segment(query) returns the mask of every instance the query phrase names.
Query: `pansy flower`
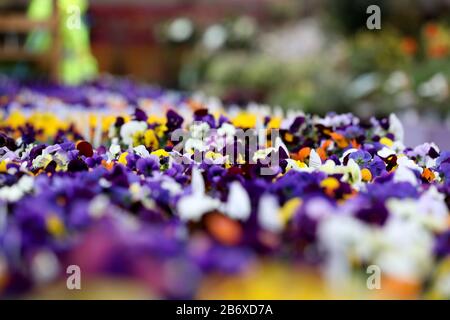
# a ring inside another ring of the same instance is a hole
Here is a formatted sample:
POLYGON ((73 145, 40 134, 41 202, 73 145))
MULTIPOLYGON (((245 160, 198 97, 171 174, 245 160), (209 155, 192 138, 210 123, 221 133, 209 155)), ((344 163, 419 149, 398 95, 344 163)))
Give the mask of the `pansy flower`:
POLYGON ((383 271, 383 283, 414 283, 413 298, 445 296, 446 291, 436 284, 445 281, 445 266, 449 250, 448 240, 450 197, 450 153, 431 142, 415 147, 402 144, 406 133, 396 115, 362 120, 351 114, 330 113, 323 117, 292 111, 283 112, 254 104, 244 108, 222 106, 219 100, 165 90, 107 77, 76 87, 45 86, 15 83, 2 101, 7 101, 0 122, 0 268, 0 297, 23 296, 63 276, 62 266, 79 263, 90 277, 118 275, 138 281, 162 298, 196 298, 205 281, 218 274, 238 279, 254 267, 267 263, 282 263, 293 270, 291 277, 312 266, 325 285, 331 285, 335 278, 360 280, 368 265, 379 265, 383 271), (247 137, 238 136, 242 130, 253 129, 247 137), (43 269, 47 262, 50 270, 47 278, 43 269), (182 141, 173 141, 176 129, 182 141), (9 280, 7 286, 2 286, 3 276, 9 280))

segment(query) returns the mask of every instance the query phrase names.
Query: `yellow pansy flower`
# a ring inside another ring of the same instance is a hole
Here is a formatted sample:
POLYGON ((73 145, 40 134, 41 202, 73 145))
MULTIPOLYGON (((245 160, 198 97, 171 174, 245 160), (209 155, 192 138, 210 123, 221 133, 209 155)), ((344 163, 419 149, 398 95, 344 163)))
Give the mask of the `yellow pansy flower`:
POLYGON ((362 180, 366 182, 373 180, 372 179, 372 175, 370 170, 366 168, 364 168, 361 170, 362 180))
POLYGON ((154 149, 158 149, 159 147, 159 142, 154 130, 150 129, 149 129, 145 131, 144 136, 144 145, 147 147, 154 149))
POLYGON ((150 153, 152 154, 150 155, 154 155, 160 157, 158 158, 165 157, 169 157, 170 154, 165 150, 163 149, 159 149, 150 153))
POLYGON ((293 134, 292 134, 288 132, 284 135, 285 140, 288 142, 292 142, 294 138, 293 134))
POLYGON ((7 162, 4 160, 0 162, 0 172, 6 172, 7 168, 6 165, 7 167, 7 162))
POLYGON ((392 147, 393 145, 393 141, 390 139, 386 137, 382 137, 384 138, 381 138, 379 142, 384 145, 388 147, 392 147))
POLYGON ((302 202, 300 198, 292 198, 283 205, 280 210, 280 216, 282 220, 285 224, 291 219, 297 209, 301 204, 302 202))
POLYGON ((48 232, 52 235, 56 237, 59 237, 63 235, 65 231, 65 227, 63 223, 59 217, 55 214, 52 214, 47 218, 46 223, 46 227, 48 232))
POLYGON ((128 152, 125 152, 121 154, 118 159, 118 162, 124 165, 128 164, 127 163, 126 156, 127 158, 128 152))
POLYGON ((152 114, 148 116, 147 121, 148 124, 156 124, 154 123, 165 125, 167 121, 168 120, 164 117, 159 116, 152 114))
POLYGON ((60 129, 64 130, 68 128, 68 123, 61 120, 55 115, 49 112, 43 113, 36 112, 28 118, 28 122, 32 124, 37 130, 42 130, 45 137, 54 136, 60 129))
POLYGON ((207 153, 206 151, 205 158, 214 160, 219 158, 222 157, 222 154, 213 152, 214 151, 208 151, 207 153))
POLYGON ((243 112, 239 114, 232 120, 232 122, 235 127, 248 128, 252 128, 256 126, 256 115, 247 112, 243 112))
POLYGON ((25 124, 26 120, 26 118, 23 114, 18 111, 13 111, 9 116, 6 121, 9 126, 15 129, 25 124))
POLYGON ((104 131, 108 131, 109 128, 114 124, 116 120, 116 116, 112 115, 110 115, 102 117, 101 122, 102 120, 102 130, 104 131))
POLYGON ((168 129, 168 128, 165 124, 161 124, 161 125, 156 126, 154 129, 155 132, 158 137, 161 138, 163 137, 165 133, 168 129))
POLYGON ((281 125, 281 118, 279 117, 274 117, 268 122, 267 127, 267 129, 279 129, 281 125))
POLYGON ((332 177, 329 177, 321 181, 320 186, 327 189, 331 190, 335 190, 339 187, 340 183, 339 182, 336 178, 332 177))

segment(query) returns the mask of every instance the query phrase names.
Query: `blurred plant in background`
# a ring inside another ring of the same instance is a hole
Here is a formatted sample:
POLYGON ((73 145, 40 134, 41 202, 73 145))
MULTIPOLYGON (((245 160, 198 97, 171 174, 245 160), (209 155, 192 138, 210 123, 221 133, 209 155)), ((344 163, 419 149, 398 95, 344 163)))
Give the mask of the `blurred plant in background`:
MULTIPOLYGON (((203 91, 207 94, 218 96, 229 104, 246 105, 251 102, 265 103, 287 109, 297 109, 320 114, 351 111, 362 117, 373 115, 386 115, 391 112, 404 113, 414 111, 417 117, 424 115, 440 120, 447 118, 450 108, 449 95, 450 71, 450 0, 356 0, 257 0, 171 1, 167 3, 159 0, 125 3, 91 0, 85 26, 91 27, 91 47, 100 72, 130 77, 136 80, 154 82, 165 87, 191 91, 203 91), (379 5, 382 13, 382 30, 367 30, 367 7, 372 4, 379 5)), ((0 46, 13 42, 24 42, 20 35, 0 34, 0 46)), ((12 70, 22 78, 30 78, 25 64, 16 64, 12 70)), ((72 61, 67 67, 77 72, 82 70, 72 61)))
POLYGON ((331 111, 339 112, 352 111, 361 116, 380 115, 413 109, 420 113, 432 114, 438 117, 447 116, 450 110, 449 91, 450 67, 450 30, 447 11, 438 11, 443 1, 434 1, 435 6, 417 1, 410 7, 401 1, 395 4, 385 1, 375 1, 382 9, 383 15, 382 30, 372 31, 365 27, 367 16, 365 2, 335 1, 324 1, 330 10, 326 14, 321 10, 307 18, 287 19, 285 24, 262 25, 246 16, 216 23, 198 31, 194 49, 181 68, 179 80, 181 88, 189 90, 200 90, 222 97, 226 102, 242 105, 255 101, 322 114, 331 111))

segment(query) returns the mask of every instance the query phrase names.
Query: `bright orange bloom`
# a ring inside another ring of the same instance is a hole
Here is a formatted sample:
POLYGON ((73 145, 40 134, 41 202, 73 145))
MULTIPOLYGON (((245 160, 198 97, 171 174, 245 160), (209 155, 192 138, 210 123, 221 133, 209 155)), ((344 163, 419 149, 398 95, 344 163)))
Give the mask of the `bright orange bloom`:
POLYGON ((321 147, 325 150, 331 145, 332 141, 330 140, 325 140, 322 144, 322 145, 321 147))
POLYGON ((328 158, 327 157, 326 152, 324 148, 323 147, 317 148, 316 153, 317 151, 317 153, 323 162, 324 161, 328 158))
POLYGON ((414 55, 417 51, 418 47, 417 42, 414 38, 410 37, 405 37, 401 42, 401 50, 407 55, 414 55))
POLYGON ((114 164, 113 162, 108 162, 105 160, 103 160, 101 161, 102 167, 103 165, 106 169, 111 170, 113 168, 114 164))
POLYGON ((298 153, 298 160, 303 161, 308 157, 311 151, 311 148, 307 147, 303 147, 305 148, 300 149, 298 153))
POLYGON ((360 148, 360 144, 355 140, 357 139, 352 139, 351 142, 352 147, 356 149, 359 149, 360 148))
POLYGON ((435 175, 429 168, 425 168, 422 173, 422 178, 423 178, 430 182, 431 181, 435 179, 435 175))
POLYGON ((243 230, 241 225, 237 220, 233 220, 222 214, 215 212, 205 216, 205 225, 208 230, 215 239, 220 242, 226 245, 234 245, 238 244, 241 240, 243 235, 243 230))
POLYGON ((344 149, 342 148, 346 148, 349 144, 347 140, 343 135, 333 132, 334 133, 330 133, 331 138, 335 141, 338 147, 344 149))
POLYGON ((437 45, 430 46, 427 51, 429 56, 433 58, 442 58, 446 56, 449 52, 449 48, 446 46, 442 44, 435 44, 437 45))
POLYGON ((438 34, 439 30, 437 25, 433 23, 430 23, 426 25, 425 30, 425 35, 429 38, 435 37, 438 34))
POLYGON ((204 108, 204 106, 200 103, 196 101, 192 100, 189 100, 187 104, 192 108, 192 110, 196 111, 197 110, 204 108))

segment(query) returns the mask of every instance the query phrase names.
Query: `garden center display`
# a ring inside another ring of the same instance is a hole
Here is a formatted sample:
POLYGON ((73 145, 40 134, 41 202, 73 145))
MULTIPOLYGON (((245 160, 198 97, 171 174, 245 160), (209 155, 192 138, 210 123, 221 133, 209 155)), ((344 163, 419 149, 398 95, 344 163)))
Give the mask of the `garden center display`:
POLYGON ((416 146, 405 146, 402 141, 406 133, 394 113, 388 117, 360 119, 351 114, 328 114, 322 117, 297 111, 284 112, 262 105, 250 105, 244 109, 225 105, 215 98, 166 90, 112 77, 105 77, 73 88, 38 82, 26 83, 2 79, 0 138, 0 296, 5 297, 32 297, 37 294, 50 295, 60 284, 66 286, 66 267, 76 264, 94 284, 104 279, 128 280, 117 285, 139 296, 143 292, 155 298, 356 298, 449 298, 450 252, 449 210, 450 200, 450 153, 431 142, 416 146), (367 290, 371 267, 382 269, 382 290, 367 290))

